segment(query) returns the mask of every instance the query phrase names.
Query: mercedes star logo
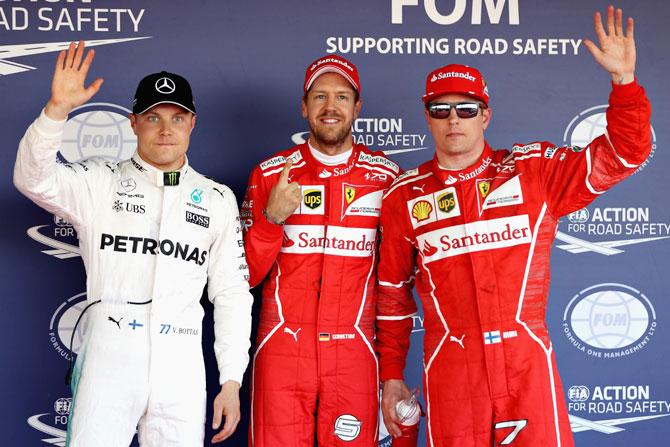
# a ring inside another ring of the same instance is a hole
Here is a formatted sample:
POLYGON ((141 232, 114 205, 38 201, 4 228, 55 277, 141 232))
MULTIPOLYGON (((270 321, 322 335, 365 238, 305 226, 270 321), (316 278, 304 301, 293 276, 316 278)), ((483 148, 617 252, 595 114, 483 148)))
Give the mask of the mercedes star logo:
POLYGON ((164 94, 169 94, 174 92, 176 88, 174 81, 167 77, 162 77, 156 81, 155 87, 158 92, 164 94))

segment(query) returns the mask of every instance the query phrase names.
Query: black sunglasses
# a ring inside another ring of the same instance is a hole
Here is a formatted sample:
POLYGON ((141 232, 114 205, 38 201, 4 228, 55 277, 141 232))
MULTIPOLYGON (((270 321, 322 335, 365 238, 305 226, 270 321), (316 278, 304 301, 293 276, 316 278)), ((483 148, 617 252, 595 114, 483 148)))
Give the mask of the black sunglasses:
POLYGON ((484 109, 486 106, 477 102, 463 102, 457 103, 440 102, 436 103, 430 103, 425 106, 431 118, 438 119, 445 119, 449 117, 452 108, 455 108, 457 116, 460 118, 472 118, 477 116, 480 108, 484 109))

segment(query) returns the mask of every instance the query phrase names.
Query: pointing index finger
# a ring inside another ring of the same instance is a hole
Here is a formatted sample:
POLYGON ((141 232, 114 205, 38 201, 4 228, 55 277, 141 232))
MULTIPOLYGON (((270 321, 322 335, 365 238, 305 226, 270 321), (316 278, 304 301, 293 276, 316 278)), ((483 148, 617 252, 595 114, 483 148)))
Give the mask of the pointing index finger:
POLYGON ((289 174, 293 164, 293 162, 291 159, 287 159, 283 169, 281 172, 280 176, 279 181, 284 183, 288 183, 289 178, 289 174))

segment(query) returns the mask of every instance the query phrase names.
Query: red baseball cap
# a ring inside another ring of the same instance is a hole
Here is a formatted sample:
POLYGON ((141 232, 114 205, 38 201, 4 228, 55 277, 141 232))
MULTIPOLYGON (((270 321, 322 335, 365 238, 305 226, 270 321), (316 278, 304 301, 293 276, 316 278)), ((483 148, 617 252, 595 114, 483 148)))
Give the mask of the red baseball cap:
POLYGON ((316 60, 307 67, 305 76, 304 91, 306 93, 318 77, 325 73, 331 72, 339 74, 347 80, 360 95, 361 88, 357 67, 351 62, 340 56, 334 54, 324 56, 316 60))
POLYGON ((456 64, 451 64, 432 71, 427 77, 426 82, 426 93, 422 98, 425 104, 439 96, 450 93, 457 93, 471 96, 481 101, 488 107, 489 94, 486 83, 478 70, 472 67, 456 64))

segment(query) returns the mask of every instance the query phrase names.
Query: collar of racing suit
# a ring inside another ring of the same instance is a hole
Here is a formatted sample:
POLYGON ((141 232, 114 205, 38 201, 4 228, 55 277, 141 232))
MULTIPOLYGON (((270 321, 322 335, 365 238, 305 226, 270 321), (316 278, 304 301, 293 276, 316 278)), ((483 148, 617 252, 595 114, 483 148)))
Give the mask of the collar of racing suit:
MULTIPOLYGON (((166 182, 166 172, 158 169, 148 163, 141 158, 136 150, 131 159, 133 166, 144 175, 148 178, 151 183, 157 186, 170 186, 170 184, 166 182)), ((177 179, 184 177, 189 169, 189 164, 187 155, 185 155, 185 161, 182 167, 177 171, 173 171, 178 173, 177 179)), ((179 184, 177 182, 173 185, 179 184)))
POLYGON ((360 146, 354 143, 351 153, 346 162, 336 165, 327 165, 322 163, 314 157, 307 142, 299 146, 299 150, 302 157, 306 162, 308 166, 314 170, 320 178, 326 178, 332 175, 338 176, 349 172, 358 159, 360 151, 360 146))
POLYGON ((493 152, 487 141, 485 143, 485 147, 477 161, 466 168, 453 170, 447 169, 440 166, 436 154, 434 157, 432 163, 432 171, 445 185, 449 186, 478 177, 485 172, 492 161, 493 152))
POLYGON ((342 164, 349 160, 350 156, 353 151, 353 146, 348 150, 338 154, 334 155, 329 155, 321 152, 313 146, 312 146, 310 141, 308 141, 308 145, 311 153, 314 158, 323 164, 330 166, 334 166, 340 164, 342 164))

